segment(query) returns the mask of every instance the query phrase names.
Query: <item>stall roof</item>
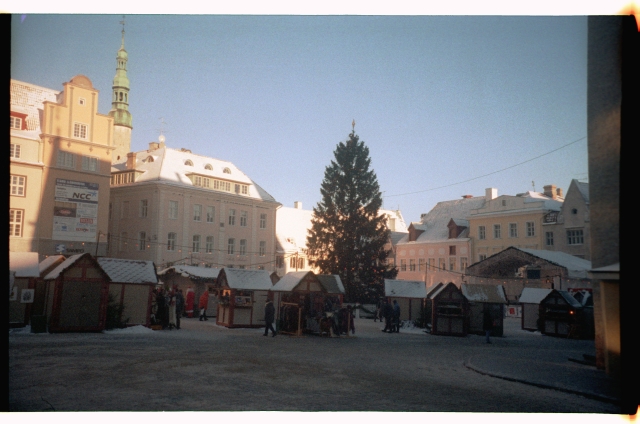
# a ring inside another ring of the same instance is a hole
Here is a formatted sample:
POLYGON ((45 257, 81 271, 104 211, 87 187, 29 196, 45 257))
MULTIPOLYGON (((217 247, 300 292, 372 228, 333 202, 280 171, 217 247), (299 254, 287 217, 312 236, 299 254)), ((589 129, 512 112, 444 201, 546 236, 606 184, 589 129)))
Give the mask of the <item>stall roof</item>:
POLYGON ((507 304, 506 296, 502 285, 487 285, 465 284, 461 284, 461 289, 462 293, 470 302, 487 303, 496 303, 507 304))
POLYGON ((44 278, 44 280, 50 280, 55 279, 66 269, 70 267, 82 257, 85 255, 91 255, 88 253, 83 253, 79 254, 73 255, 69 257, 62 263, 55 268, 48 274, 44 278))
POLYGON ((444 285, 442 284, 444 283, 440 282, 427 288, 426 293, 427 298, 432 298, 430 297, 433 292, 437 290, 444 285))
POLYGON ((122 283, 151 283, 155 284, 158 282, 154 263, 151 261, 133 260, 99 257, 97 260, 99 264, 113 282, 122 283))
POLYGON ((9 270, 15 272, 15 277, 29 278, 32 277, 36 278, 40 276, 38 262, 38 252, 9 252, 9 270))
POLYGON ((538 250, 522 248, 517 248, 520 250, 545 260, 561 266, 567 269, 568 275, 569 277, 578 278, 588 278, 587 274, 591 267, 591 262, 567 253, 556 251, 538 250))
POLYGON ((427 296, 426 284, 424 281, 406 280, 402 280, 384 279, 385 289, 385 296, 390 297, 412 298, 423 299, 427 296))
POLYGON ((273 291, 281 291, 288 292, 293 291, 303 278, 309 274, 314 275, 318 280, 327 293, 336 294, 344 294, 345 292, 344 287, 339 276, 337 275, 320 274, 316 275, 311 271, 300 271, 296 272, 289 272, 278 281, 271 289, 273 291))
POLYGON ((428 297, 429 299, 433 299, 438 295, 447 287, 450 285, 456 285, 452 282, 450 282, 446 284, 440 283, 438 283, 443 285, 439 286, 435 286, 436 288, 432 290, 428 293, 428 297))
POLYGON ((342 282, 339 275, 331 274, 332 275, 326 274, 318 274, 317 277, 320 281, 324 288, 326 289, 327 293, 338 294, 344 294, 345 290, 342 282))
POLYGON ((521 295, 519 299, 519 303, 526 303, 539 304, 553 289, 539 288, 535 288, 525 287, 522 291, 521 295))
POLYGON ((160 276, 167 274, 170 270, 174 270, 177 273, 185 277, 208 278, 212 279, 217 278, 221 268, 211 268, 194 266, 184 265, 175 265, 162 270, 156 274, 160 276))
POLYGON ((55 255, 45 258, 39 265, 39 272, 40 274, 44 272, 49 268, 53 266, 57 262, 66 260, 64 259, 66 258, 62 255, 55 255))
MULTIPOLYGON (((575 308, 581 308, 584 306, 574 298, 568 291, 560 290, 551 290, 558 292, 564 299, 568 304, 575 308)), ((549 296, 548 294, 545 298, 549 296)))
POLYGON ((234 268, 223 268, 227 283, 230 289, 253 290, 268 290, 272 288, 272 284, 269 271, 263 270, 250 270, 234 268))

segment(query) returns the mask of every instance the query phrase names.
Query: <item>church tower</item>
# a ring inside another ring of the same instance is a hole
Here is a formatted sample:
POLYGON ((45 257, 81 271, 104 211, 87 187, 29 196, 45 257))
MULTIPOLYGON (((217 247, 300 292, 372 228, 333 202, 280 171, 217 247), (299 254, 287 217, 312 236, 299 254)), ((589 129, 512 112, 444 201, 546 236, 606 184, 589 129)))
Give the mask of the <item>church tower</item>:
POLYGON ((122 31, 122 39, 121 46, 117 53, 116 74, 113 81, 112 90, 112 108, 108 115, 114 118, 114 150, 112 154, 112 163, 120 162, 126 158, 127 153, 131 151, 132 116, 128 109, 129 81, 126 68, 128 56, 124 46, 124 37, 125 33, 124 20, 120 22, 123 26, 122 31))

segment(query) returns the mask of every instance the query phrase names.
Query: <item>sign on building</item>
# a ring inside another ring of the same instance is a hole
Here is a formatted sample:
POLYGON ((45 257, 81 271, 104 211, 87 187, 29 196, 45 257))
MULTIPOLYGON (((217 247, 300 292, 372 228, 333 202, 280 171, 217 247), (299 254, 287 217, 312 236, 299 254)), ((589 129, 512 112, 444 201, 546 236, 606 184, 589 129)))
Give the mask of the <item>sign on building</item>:
POLYGON ((64 202, 65 206, 55 206, 54 211, 53 240, 86 241, 92 242, 96 240, 97 232, 98 200, 98 192, 99 184, 95 183, 81 182, 63 179, 56 179, 55 194, 55 202, 64 202))

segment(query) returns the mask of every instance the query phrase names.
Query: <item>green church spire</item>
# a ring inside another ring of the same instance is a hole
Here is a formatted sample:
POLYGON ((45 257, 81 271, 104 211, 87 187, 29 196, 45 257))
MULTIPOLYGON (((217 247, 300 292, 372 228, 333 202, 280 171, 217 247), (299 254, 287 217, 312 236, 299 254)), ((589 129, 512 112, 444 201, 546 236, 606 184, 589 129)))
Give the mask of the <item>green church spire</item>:
POLYGON ((122 39, 121 46, 117 53, 116 61, 116 74, 113 81, 112 89, 113 93, 112 100, 112 108, 108 114, 114 118, 114 124, 117 126, 124 126, 132 129, 132 116, 128 109, 129 101, 128 103, 129 87, 129 81, 126 68, 128 56, 124 46, 124 38, 125 32, 124 28, 125 22, 123 16, 122 25, 122 39))

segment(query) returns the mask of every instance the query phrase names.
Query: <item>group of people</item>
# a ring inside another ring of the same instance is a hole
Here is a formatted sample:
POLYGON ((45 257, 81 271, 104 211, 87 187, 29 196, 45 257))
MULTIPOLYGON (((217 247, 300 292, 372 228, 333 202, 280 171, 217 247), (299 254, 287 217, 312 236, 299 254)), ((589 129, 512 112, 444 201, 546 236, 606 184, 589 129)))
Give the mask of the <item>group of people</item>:
MULTIPOLYGON (((167 290, 161 287, 154 289, 153 292, 155 303, 153 308, 154 312, 152 315, 152 323, 162 325, 162 329, 181 329, 180 324, 181 317, 185 316, 189 317, 193 316, 193 301, 194 293, 190 288, 187 296, 191 295, 191 299, 186 302, 182 290, 175 286, 167 290), (190 305, 188 310, 185 309, 186 303, 190 305)), ((198 305, 200 321, 204 321, 208 320, 206 314, 209 298, 209 294, 206 290, 200 297, 198 305)))
POLYGON ((385 326, 382 332, 399 333, 400 325, 400 306, 398 305, 397 300, 393 300, 393 305, 388 300, 384 300, 379 302, 377 308, 376 313, 374 317, 374 323, 379 319, 381 323, 384 318, 385 326))

